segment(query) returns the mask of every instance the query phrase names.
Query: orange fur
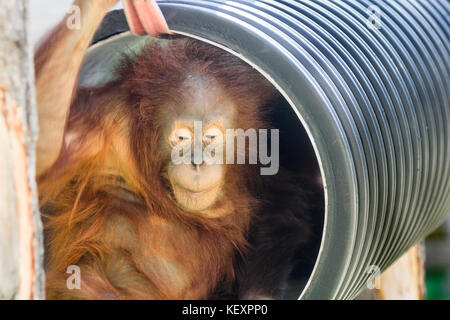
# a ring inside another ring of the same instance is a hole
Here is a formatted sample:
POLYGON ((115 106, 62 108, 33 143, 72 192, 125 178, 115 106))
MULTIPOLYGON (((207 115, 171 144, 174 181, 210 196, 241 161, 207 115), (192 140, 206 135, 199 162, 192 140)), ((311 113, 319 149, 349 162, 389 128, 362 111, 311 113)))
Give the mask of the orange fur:
MULTIPOLYGON (((47 294, 49 299, 68 298, 93 299, 203 299, 213 297, 219 286, 232 283, 235 277, 233 266, 237 255, 245 253, 247 248, 246 235, 252 215, 260 205, 254 186, 258 184, 258 167, 245 165, 227 165, 223 197, 211 208, 222 213, 219 218, 209 218, 180 209, 174 202, 165 177, 165 163, 169 160, 157 147, 165 111, 162 105, 169 99, 183 101, 188 93, 179 88, 188 76, 195 73, 217 82, 228 99, 233 101, 236 111, 235 128, 269 128, 263 118, 262 105, 274 95, 274 89, 260 74, 231 54, 194 40, 177 39, 170 41, 167 48, 154 43, 149 44, 135 60, 126 60, 118 70, 119 80, 99 89, 78 89, 66 126, 63 149, 56 163, 38 178, 46 235, 47 294), (81 267, 82 290, 67 290, 65 269, 70 265, 77 265, 81 267)), ((217 103, 225 98, 220 96, 217 103)))

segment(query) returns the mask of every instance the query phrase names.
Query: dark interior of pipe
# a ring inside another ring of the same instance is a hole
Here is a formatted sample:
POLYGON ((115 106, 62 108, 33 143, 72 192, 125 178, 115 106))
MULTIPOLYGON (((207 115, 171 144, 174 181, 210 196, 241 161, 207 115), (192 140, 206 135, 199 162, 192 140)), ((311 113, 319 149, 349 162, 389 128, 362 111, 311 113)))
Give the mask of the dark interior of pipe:
POLYGON ((292 108, 286 100, 280 96, 274 104, 274 109, 272 115, 272 121, 276 128, 280 129, 280 166, 284 167, 292 171, 304 174, 311 175, 309 178, 317 183, 314 188, 309 196, 310 207, 309 214, 311 218, 312 226, 312 235, 310 240, 307 245, 300 248, 297 251, 295 266, 289 279, 285 299, 298 299, 311 274, 317 258, 321 242, 324 222, 324 193, 321 183, 320 171, 317 158, 314 151, 312 144, 302 124, 292 108))

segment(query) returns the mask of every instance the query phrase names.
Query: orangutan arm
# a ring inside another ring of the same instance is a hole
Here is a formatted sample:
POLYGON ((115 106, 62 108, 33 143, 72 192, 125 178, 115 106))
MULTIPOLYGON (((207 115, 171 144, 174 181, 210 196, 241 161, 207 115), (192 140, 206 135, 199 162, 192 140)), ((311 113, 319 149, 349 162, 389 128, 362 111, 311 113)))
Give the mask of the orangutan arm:
POLYGON ((68 112, 76 85, 78 75, 84 55, 97 28, 109 8, 115 4, 118 0, 103 0, 99 1, 77 0, 73 3, 79 7, 81 15, 81 28, 71 30, 66 25, 67 16, 49 33, 39 46, 35 55, 35 66, 38 114, 40 130, 37 143, 37 176, 41 174, 53 164, 59 155, 63 142, 64 130, 68 112))

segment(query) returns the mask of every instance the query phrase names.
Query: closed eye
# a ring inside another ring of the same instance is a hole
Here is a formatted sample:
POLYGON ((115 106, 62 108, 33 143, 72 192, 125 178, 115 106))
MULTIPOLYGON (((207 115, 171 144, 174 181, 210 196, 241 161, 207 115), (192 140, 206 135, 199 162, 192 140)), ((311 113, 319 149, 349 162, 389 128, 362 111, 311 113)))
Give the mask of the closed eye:
POLYGON ((206 143, 217 143, 222 139, 220 139, 223 135, 219 128, 215 127, 211 127, 209 128, 208 129, 203 136, 203 141, 206 143))
POLYGON ((218 142, 219 138, 223 135, 221 130, 216 127, 210 127, 204 134, 204 141, 207 143, 214 143, 218 142))
POLYGON ((189 142, 192 138, 192 134, 189 129, 184 128, 180 128, 175 130, 174 130, 170 136, 170 142, 175 145, 176 144, 189 142))

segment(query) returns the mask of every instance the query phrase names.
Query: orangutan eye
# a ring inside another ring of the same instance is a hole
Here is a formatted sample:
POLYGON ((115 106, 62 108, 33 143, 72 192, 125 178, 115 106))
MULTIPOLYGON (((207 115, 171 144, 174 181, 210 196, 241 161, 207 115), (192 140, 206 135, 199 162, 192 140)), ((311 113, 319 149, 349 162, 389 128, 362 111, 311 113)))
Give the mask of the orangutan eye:
POLYGON ((214 141, 219 139, 222 135, 222 133, 220 129, 216 127, 212 127, 207 130, 206 131, 204 134, 204 141, 210 143, 214 141))
POLYGON ((184 143, 188 142, 192 139, 192 135, 191 131, 185 128, 179 128, 172 132, 171 136, 170 134, 170 139, 171 143, 176 144, 180 143, 184 143))

